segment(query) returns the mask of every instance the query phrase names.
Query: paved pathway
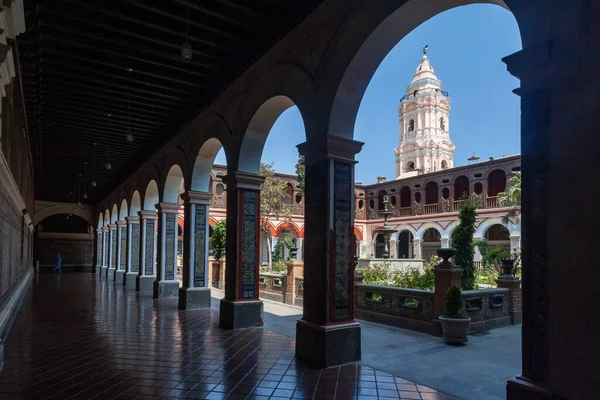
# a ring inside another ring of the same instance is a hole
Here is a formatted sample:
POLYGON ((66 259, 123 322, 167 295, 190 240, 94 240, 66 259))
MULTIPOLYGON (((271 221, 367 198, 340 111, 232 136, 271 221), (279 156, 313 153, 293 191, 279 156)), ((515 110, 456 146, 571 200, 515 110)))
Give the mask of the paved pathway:
MULTIPOLYGON (((362 364, 390 373, 463 399, 484 400, 505 400, 505 385, 507 380, 521 373, 521 325, 496 329, 484 334, 470 335, 468 345, 458 347, 445 344, 441 338, 417 332, 364 321, 360 321, 362 328, 362 364)), ((265 327, 271 330, 295 338, 295 324, 302 314, 301 308, 265 300, 264 315, 265 327)), ((218 299, 222 297, 223 291, 213 290, 213 307, 218 309, 218 299)))
POLYGON ((60 275, 42 274, 37 277, 5 344, 5 361, 0 378, 0 399, 154 399, 197 398, 214 399, 389 399, 456 400, 456 398, 360 363, 325 369, 310 369, 294 358, 295 339, 278 332, 274 328, 289 331, 294 322, 282 322, 269 312, 271 305, 267 306, 266 321, 273 329, 224 330, 217 327, 218 313, 212 310, 177 311, 177 299, 152 299, 151 293, 141 293, 90 274, 64 274, 60 275))

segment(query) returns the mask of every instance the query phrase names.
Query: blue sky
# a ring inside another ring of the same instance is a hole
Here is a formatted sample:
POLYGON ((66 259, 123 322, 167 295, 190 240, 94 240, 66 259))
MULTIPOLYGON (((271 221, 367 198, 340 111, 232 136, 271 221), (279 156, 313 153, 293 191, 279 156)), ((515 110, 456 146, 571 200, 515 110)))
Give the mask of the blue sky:
MULTIPOLYGON (((500 7, 491 5, 471 5, 454 9, 438 15, 415 29, 391 50, 379 67, 369 85, 361 103, 355 127, 354 139, 365 143, 362 151, 357 157, 356 180, 366 184, 375 183, 377 175, 383 175, 390 179, 395 179, 394 149, 397 145, 399 130, 397 111, 398 104, 419 63, 423 46, 429 44, 428 55, 438 77, 451 97, 450 136, 456 147, 455 166, 467 164, 467 158, 474 154, 482 160, 520 153, 520 100, 512 91, 519 86, 518 80, 509 74, 501 58, 521 50, 521 42, 516 21, 510 12, 500 7)), ((279 117, 268 136, 262 158, 263 162, 272 163, 277 171, 294 174, 297 152, 295 145, 305 140, 304 126, 298 109, 294 106, 279 117)), ((225 158, 222 151, 217 157, 216 162, 225 165, 225 158)))

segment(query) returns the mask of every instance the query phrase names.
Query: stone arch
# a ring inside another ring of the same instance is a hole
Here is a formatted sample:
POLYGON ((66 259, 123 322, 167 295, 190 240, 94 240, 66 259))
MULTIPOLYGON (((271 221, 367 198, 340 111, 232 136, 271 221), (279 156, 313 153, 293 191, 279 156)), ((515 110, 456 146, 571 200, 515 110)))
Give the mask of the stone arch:
POLYGON ((520 225, 516 224, 512 224, 504 225, 501 217, 493 217, 484 220, 480 223, 474 235, 474 237, 481 239, 484 237, 486 231, 493 225, 499 224, 505 226, 508 230, 511 236, 516 236, 520 235, 520 225))
POLYGON ((421 226, 414 235, 415 239, 422 240, 426 231, 433 228, 433 229, 437 230, 440 235, 441 238, 444 231, 440 225, 436 223, 432 222, 428 222, 421 226))
POLYGON ((103 227, 107 227, 110 223, 110 212, 108 208, 107 208, 104 213, 104 218, 103 227))
POLYGON ((166 176, 163 187, 162 197, 162 201, 170 203, 178 203, 184 180, 184 176, 183 172, 181 168, 178 164, 174 164, 169 170, 166 176))
MULTIPOLYGON (((323 72, 319 77, 318 86, 319 90, 333 90, 333 99, 327 132, 350 139, 353 137, 357 112, 367 87, 380 64, 393 47, 415 28, 440 13, 459 6, 480 3, 494 4, 509 9, 503 0, 434 0, 425 2, 413 0, 404 2, 365 2, 344 20, 342 31, 330 45, 331 51, 327 56, 323 72)), ((521 25, 518 16, 514 14, 520 29, 521 25)), ((512 4, 517 2, 507 1, 512 4)), ((525 41, 521 33, 523 43, 525 41)))
POLYGON ((126 216, 130 215, 129 214, 129 210, 128 203, 126 199, 123 199, 120 206, 119 210, 118 219, 120 221, 124 221, 126 216))
POLYGON ((494 197, 505 190, 507 185, 508 175, 504 169, 500 168, 495 168, 486 173, 486 179, 488 183, 487 196, 494 197))
POLYGON ((139 211, 141 211, 141 198, 140 194, 138 190, 135 190, 131 198, 130 203, 130 208, 129 215, 132 216, 137 216, 139 211))
POLYGON ((295 224, 286 222, 279 225, 276 229, 275 236, 278 236, 281 231, 286 228, 290 228, 295 231, 297 237, 300 238, 300 231, 298 227, 295 224))
POLYGON ((211 227, 217 224, 219 222, 213 217, 209 217, 209 224, 211 227))
POLYGON ((114 205, 113 203, 112 210, 110 216, 110 222, 111 224, 115 224, 117 221, 119 216, 118 207, 116 203, 114 205))
POLYGON ((34 206, 35 210, 33 220, 33 226, 37 226, 38 223, 49 216, 59 214, 74 214, 84 219, 89 225, 94 226, 94 220, 92 210, 92 208, 88 206, 78 206, 76 207, 72 204, 68 203, 48 202, 36 201, 34 206))
MULTIPOLYGON (((222 142, 216 138, 210 138, 203 142, 196 156, 192 169, 191 177, 189 186, 192 191, 211 192, 211 174, 215 159, 217 155, 223 146, 222 142)), ((227 152, 225 152, 226 158, 227 160, 227 152)))
MULTIPOLYGON (((353 231, 356 237, 359 241, 362 241, 363 239, 363 234, 361 230, 359 230, 355 225, 353 228, 353 231)), ((303 234, 303 231, 302 232, 303 234)))
POLYGON ((265 226, 266 225, 268 229, 271 236, 271 237, 275 237, 277 235, 277 231, 271 222, 267 221, 265 223, 261 223, 261 226, 265 226))
POLYGON ((153 178, 147 185, 145 191, 143 202, 143 210, 147 210, 156 211, 156 205, 159 201, 159 195, 158 184, 153 178))
POLYGON ((417 233, 417 229, 416 231, 411 225, 405 224, 401 224, 396 226, 393 228, 397 230, 396 231, 391 237, 392 240, 397 240, 399 233, 403 231, 408 231, 414 236, 412 237, 416 237, 417 233))
POLYGON ((97 229, 101 229, 103 225, 103 215, 102 211, 99 215, 98 219, 97 228, 97 229))

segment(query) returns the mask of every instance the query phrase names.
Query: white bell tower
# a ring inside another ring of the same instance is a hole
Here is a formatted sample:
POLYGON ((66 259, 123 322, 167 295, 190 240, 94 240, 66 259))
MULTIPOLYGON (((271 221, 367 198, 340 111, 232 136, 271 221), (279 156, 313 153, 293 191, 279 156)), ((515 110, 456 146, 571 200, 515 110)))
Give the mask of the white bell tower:
POLYGON ((427 45, 423 49, 423 55, 411 82, 407 87, 406 95, 400 100, 399 109, 400 134, 398 147, 395 151, 396 169, 396 175, 398 179, 454 167, 454 145, 450 139, 449 126, 450 100, 447 93, 442 90, 442 83, 437 77, 427 55, 427 45))

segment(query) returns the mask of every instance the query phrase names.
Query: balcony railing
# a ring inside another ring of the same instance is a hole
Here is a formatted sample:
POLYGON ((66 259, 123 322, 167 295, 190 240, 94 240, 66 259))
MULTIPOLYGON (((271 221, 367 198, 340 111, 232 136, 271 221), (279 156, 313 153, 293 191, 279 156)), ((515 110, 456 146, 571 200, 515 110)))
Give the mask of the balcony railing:
POLYGON ((439 212, 439 206, 436 202, 436 204, 426 204, 424 207, 424 214, 434 214, 439 212))
POLYGON ((460 210, 465 202, 467 201, 465 200, 456 200, 458 201, 453 201, 453 211, 460 211, 460 210))
POLYGON ((495 197, 490 197, 486 198, 485 203, 485 208, 497 208, 498 206, 498 201, 497 197, 493 196, 495 197))

